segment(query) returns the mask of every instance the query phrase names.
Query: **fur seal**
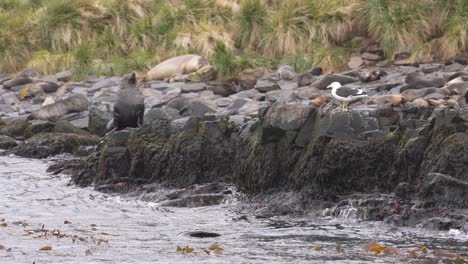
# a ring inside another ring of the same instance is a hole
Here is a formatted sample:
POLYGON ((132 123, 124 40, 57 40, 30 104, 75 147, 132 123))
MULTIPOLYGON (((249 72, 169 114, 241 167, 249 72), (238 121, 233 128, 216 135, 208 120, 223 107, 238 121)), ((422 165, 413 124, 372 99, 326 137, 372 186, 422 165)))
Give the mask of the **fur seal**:
POLYGON ((413 105, 418 108, 428 107, 429 105, 428 101, 427 100, 422 98, 419 98, 415 100, 412 102, 412 106, 413 105))
POLYGON ((314 104, 314 105, 319 107, 324 105, 328 103, 329 101, 329 99, 325 97, 321 96, 320 96, 310 101, 314 104))
POLYGON ((306 86, 316 81, 316 76, 320 76, 321 75, 323 71, 322 68, 318 67, 316 68, 314 68, 302 74, 297 77, 297 81, 298 87, 301 87, 306 86))
POLYGON ((28 84, 33 82, 33 80, 31 78, 27 77, 17 77, 17 78, 10 80, 4 82, 3 84, 3 88, 7 90, 9 90, 13 87, 28 84))
POLYGON ((406 90, 400 94, 408 101, 413 101, 418 98, 421 98, 429 94, 434 93, 438 93, 446 95, 450 95, 451 94, 449 90, 445 88, 438 88, 430 87, 432 88, 414 89, 410 89, 406 90))
POLYGON ((445 79, 442 78, 428 79, 425 78, 424 74, 423 74, 419 72, 415 72, 410 74, 406 77, 405 82, 408 85, 401 87, 400 92, 411 89, 420 89, 430 87, 434 87, 438 88, 443 87, 446 83, 445 79))
POLYGON ((117 101, 114 105, 114 120, 113 125, 116 130, 121 130, 127 127, 138 127, 143 124, 144 110, 145 112, 144 98, 140 90, 136 86, 137 82, 136 77, 134 72, 132 74, 125 76, 122 81, 117 97, 117 101))
POLYGON ((459 72, 455 73, 451 75, 447 78, 447 82, 448 80, 449 82, 459 77, 468 76, 468 72, 459 72))
POLYGON ((154 67, 145 74, 142 79, 143 82, 147 81, 156 80, 162 80, 166 78, 169 78, 174 75, 189 74, 195 72, 201 68, 205 66, 209 65, 208 61, 199 55, 189 54, 171 58, 160 63, 154 67))
POLYGON ((360 76, 361 83, 362 82, 370 82, 380 80, 381 78, 386 76, 388 74, 384 71, 380 70, 374 70, 376 71, 367 72, 360 76))
POLYGON ((76 112, 81 112, 87 110, 89 103, 87 98, 83 95, 74 95, 65 99, 43 107, 39 110, 35 111, 28 116, 28 120, 37 119, 46 120, 50 118, 56 117, 60 117, 66 114, 76 112))

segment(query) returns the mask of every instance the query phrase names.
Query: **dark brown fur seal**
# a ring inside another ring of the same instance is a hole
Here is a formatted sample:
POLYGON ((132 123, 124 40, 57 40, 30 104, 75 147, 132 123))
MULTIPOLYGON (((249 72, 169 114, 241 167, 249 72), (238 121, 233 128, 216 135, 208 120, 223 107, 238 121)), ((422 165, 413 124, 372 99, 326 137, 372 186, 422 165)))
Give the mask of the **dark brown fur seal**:
POLYGON ((121 89, 117 96, 117 100, 114 106, 114 126, 116 130, 121 130, 127 127, 132 127, 134 128, 139 127, 143 124, 143 120, 145 107, 144 102, 144 98, 140 90, 136 86, 137 83, 135 74, 133 73, 123 78, 121 85, 121 89))

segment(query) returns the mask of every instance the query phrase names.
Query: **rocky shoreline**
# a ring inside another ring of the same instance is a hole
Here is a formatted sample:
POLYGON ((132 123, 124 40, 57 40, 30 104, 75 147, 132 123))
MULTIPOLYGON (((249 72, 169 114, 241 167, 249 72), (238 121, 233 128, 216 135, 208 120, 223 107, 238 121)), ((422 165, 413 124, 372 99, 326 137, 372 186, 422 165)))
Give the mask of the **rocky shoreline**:
POLYGON ((453 228, 468 231, 468 108, 466 95, 468 88, 468 69, 466 58, 442 64, 427 64, 353 69, 345 72, 325 75, 316 69, 300 75, 294 74, 292 67, 283 67, 273 75, 262 69, 251 70, 234 79, 212 81, 206 73, 172 77, 170 81, 146 81, 140 87, 145 97, 146 112, 143 127, 119 131, 102 138, 112 117, 112 110, 121 77, 91 79, 81 82, 71 82, 68 72, 46 77, 30 70, 14 76, 0 76, 0 148, 7 150, 3 153, 35 158, 44 158, 68 152, 77 157, 51 166, 50 172, 70 174, 72 183, 82 186, 93 186, 99 190, 109 192, 151 191, 154 186, 185 188, 183 192, 168 194, 171 206, 193 206, 219 203, 228 192, 222 184, 234 184, 254 202, 259 216, 282 214, 302 214, 317 209, 331 216, 352 213, 363 220, 379 220, 398 225, 418 225, 429 228, 447 230, 453 228), (350 87, 358 87, 370 94, 370 100, 350 104, 350 112, 342 112, 325 87, 335 81, 350 87))

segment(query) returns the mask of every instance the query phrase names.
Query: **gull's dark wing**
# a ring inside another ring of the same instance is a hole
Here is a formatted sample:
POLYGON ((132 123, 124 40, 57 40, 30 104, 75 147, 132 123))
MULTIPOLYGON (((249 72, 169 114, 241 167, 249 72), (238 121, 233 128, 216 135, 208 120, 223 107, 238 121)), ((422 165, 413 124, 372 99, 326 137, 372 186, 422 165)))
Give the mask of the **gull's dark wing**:
POLYGON ((337 89, 336 92, 337 95, 343 97, 348 97, 360 95, 366 94, 365 93, 358 89, 355 89, 347 87, 341 87, 337 89))

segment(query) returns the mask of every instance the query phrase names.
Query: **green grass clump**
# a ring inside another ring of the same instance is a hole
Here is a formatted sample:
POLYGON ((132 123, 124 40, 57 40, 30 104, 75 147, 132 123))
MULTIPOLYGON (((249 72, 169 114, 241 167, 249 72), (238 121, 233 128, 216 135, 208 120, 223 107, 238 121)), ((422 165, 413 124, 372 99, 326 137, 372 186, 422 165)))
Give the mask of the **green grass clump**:
POLYGON ((300 72, 312 66, 321 66, 331 71, 339 69, 344 66, 351 49, 357 49, 355 36, 378 42, 389 60, 393 60, 398 52, 410 50, 414 61, 432 58, 440 60, 460 55, 468 51, 468 0, 287 0, 73 0, 1 0, 0 5, 0 72, 14 72, 29 67, 48 74, 58 71, 73 70, 77 79, 89 75, 105 75, 118 74, 136 70, 144 71, 160 61, 173 56, 190 53, 196 53, 212 59, 220 71, 219 76, 228 76, 238 72, 240 68, 261 66, 272 67, 285 63, 290 64, 300 72))

